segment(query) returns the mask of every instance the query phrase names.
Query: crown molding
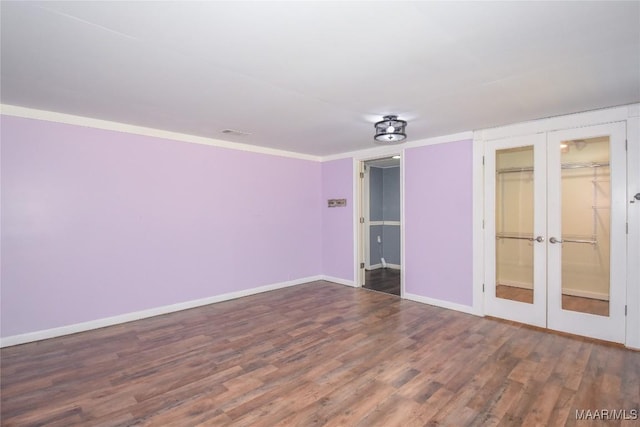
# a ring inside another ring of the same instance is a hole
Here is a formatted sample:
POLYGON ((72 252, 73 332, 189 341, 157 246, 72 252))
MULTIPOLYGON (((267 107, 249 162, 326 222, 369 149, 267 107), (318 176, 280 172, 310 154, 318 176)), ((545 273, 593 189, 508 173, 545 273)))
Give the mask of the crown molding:
POLYGON ((325 156, 321 158, 322 162, 330 161, 348 158, 354 158, 362 160, 372 159, 399 154, 406 149, 465 140, 469 140, 473 139, 473 131, 463 132, 424 139, 385 146, 380 146, 348 152, 325 156))
POLYGON ((9 116, 39 120, 105 130, 113 131, 185 142, 243 151, 320 162, 322 157, 317 156, 283 150, 275 149, 242 143, 238 143, 157 129, 98 119, 29 108, 0 103, 0 114, 9 116))

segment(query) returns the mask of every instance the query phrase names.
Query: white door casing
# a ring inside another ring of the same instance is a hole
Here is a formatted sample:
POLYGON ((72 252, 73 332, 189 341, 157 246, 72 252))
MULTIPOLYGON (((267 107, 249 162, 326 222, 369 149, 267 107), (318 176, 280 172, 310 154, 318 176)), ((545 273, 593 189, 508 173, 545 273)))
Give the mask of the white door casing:
POLYGON ((625 144, 626 130, 625 121, 598 125, 485 141, 484 190, 485 227, 484 232, 485 275, 485 314, 519 322, 585 336, 621 343, 625 341, 625 323, 627 240, 626 229, 627 216, 626 155, 625 144), (605 316, 562 309, 562 248, 565 243, 551 243, 548 239, 562 240, 562 218, 561 193, 562 183, 560 145, 562 141, 609 136, 611 182, 610 267, 609 315, 605 316), (519 147, 533 147, 534 154, 533 193, 533 237, 542 241, 532 240, 533 250, 533 303, 525 303, 496 296, 496 244, 498 237, 496 222, 496 181, 497 177, 496 152, 519 147))

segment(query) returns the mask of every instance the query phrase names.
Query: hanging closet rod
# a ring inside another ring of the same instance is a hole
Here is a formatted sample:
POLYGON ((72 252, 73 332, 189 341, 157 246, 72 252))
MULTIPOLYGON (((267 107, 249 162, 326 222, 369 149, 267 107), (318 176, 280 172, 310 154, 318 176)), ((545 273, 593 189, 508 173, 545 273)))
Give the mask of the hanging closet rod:
POLYGON ((496 237, 498 239, 510 239, 521 240, 534 241, 534 237, 518 236, 501 234, 497 234, 496 237))
MULTIPOLYGON (((587 163, 565 163, 561 165, 561 169, 575 169, 588 168, 607 167, 610 165, 609 162, 589 162, 587 163)), ((498 174, 506 173, 523 172, 529 172, 534 171, 534 167, 516 167, 512 168, 497 169, 498 174)))
POLYGON ((594 240, 587 240, 573 239, 569 239, 563 238, 562 241, 564 243, 574 243, 587 244, 596 245, 598 241, 594 240))
MULTIPOLYGON (((561 238, 562 243, 570 243, 587 244, 596 245, 598 240, 592 239, 577 239, 561 238)), ((532 237, 517 235, 500 234, 496 234, 496 239, 509 239, 522 240, 533 241, 536 240, 532 237)))

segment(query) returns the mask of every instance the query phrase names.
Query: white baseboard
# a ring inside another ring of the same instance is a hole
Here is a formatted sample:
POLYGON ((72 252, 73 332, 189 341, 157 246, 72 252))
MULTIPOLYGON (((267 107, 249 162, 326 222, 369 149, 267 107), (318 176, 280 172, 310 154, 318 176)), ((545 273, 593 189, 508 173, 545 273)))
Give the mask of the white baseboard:
POLYGON ((355 281, 338 278, 330 276, 322 275, 324 276, 320 276, 320 278, 315 280, 322 280, 331 282, 347 286, 354 287, 358 287, 355 281))
POLYGON ((22 344, 91 330, 174 312, 234 299, 246 296, 297 285, 319 280, 329 280, 322 278, 325 276, 313 276, 304 278, 223 294, 205 298, 183 302, 120 315, 44 330, 0 338, 0 348, 22 344))
POLYGON ((403 298, 409 300, 439 307, 452 310, 474 315, 481 316, 481 313, 477 312, 474 307, 437 299, 422 296, 405 292, 403 295, 403 298))
MULTIPOLYGON (((401 270, 401 265, 397 264, 391 264, 387 263, 387 268, 398 270, 401 270)), ((366 269, 370 271, 370 270, 374 270, 378 269, 383 268, 382 264, 373 264, 375 265, 371 265, 367 268, 366 269)))

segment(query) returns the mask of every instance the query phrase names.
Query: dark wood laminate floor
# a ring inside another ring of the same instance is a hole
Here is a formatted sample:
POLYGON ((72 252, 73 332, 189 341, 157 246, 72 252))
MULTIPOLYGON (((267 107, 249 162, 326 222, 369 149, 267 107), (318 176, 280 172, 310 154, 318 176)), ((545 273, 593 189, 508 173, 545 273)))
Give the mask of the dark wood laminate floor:
MULTIPOLYGON (((322 282, 316 282, 120 325, 1 350, 1 417, 3 426, 173 426, 216 425, 259 426, 376 426, 595 425, 574 419, 576 409, 631 409, 640 407, 640 353, 590 340, 550 333, 508 322, 491 320, 405 300, 393 296, 322 282)), ((618 426, 622 421, 607 421, 598 425, 618 426)))
POLYGON ((365 281, 364 288, 399 296, 400 294, 400 270, 385 268, 380 268, 378 269, 365 271, 365 281))

